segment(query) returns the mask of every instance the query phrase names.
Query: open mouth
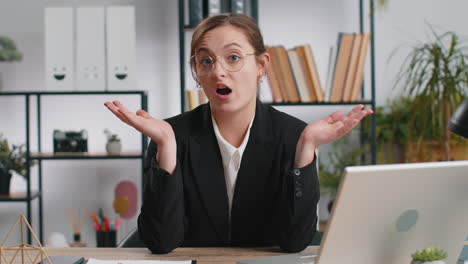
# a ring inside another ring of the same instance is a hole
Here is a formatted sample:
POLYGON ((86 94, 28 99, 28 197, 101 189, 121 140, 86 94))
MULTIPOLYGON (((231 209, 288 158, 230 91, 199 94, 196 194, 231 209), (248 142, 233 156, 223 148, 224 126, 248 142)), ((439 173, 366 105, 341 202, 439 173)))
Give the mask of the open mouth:
POLYGON ((221 95, 227 95, 231 93, 233 91, 229 88, 217 88, 216 92, 221 95))

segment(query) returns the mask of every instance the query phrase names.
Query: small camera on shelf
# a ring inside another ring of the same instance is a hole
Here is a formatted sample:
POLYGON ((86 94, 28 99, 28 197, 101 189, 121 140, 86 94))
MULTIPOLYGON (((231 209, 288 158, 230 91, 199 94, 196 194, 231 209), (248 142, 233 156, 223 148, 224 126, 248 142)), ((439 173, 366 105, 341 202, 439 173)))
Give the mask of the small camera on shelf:
POLYGON ((76 131, 64 131, 55 129, 53 132, 54 153, 60 152, 73 153, 80 153, 87 152, 88 148, 87 143, 88 135, 86 130, 76 131))

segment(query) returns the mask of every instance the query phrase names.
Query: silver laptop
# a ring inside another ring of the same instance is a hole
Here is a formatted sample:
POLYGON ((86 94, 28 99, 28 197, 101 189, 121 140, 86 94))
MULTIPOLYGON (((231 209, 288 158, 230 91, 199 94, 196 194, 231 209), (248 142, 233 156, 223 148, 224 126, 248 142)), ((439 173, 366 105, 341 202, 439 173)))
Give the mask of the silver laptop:
POLYGON ((335 264, 339 263, 354 264, 407 264, 411 262, 411 254, 417 250, 432 246, 440 247, 448 253, 447 264, 456 264, 468 232, 468 161, 453 161, 451 162, 439 162, 348 167, 343 178, 320 249, 316 258, 309 254, 295 254, 252 260, 239 261, 238 264, 252 264, 275 263, 281 264, 298 263, 335 264))

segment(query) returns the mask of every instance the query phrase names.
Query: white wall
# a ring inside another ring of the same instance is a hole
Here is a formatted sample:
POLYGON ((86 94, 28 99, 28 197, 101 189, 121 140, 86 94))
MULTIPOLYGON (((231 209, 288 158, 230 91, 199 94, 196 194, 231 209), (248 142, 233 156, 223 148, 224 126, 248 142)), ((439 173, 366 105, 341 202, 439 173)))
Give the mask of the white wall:
MULTIPOLYGON (((23 62, 0 64, 0 71, 3 76, 3 90, 25 91, 44 89, 44 50, 43 7, 48 6, 74 6, 131 4, 136 6, 138 89, 149 90, 149 110, 152 115, 163 118, 177 114, 179 110, 178 21, 177 1, 163 0, 68 0, 20 0, 12 1, 0 0, 0 35, 6 35, 14 39, 24 54, 23 62)), ((347 32, 358 31, 358 1, 340 0, 298 0, 294 1, 272 0, 261 0, 259 6, 260 26, 263 32, 266 44, 273 45, 281 44, 288 48, 307 43, 312 45, 323 83, 326 72, 329 46, 336 43, 337 31, 347 32)), ((45 239, 53 231, 63 232, 71 240, 71 232, 64 215, 66 209, 79 208, 85 211, 103 207, 110 212, 114 185, 121 179, 132 179, 139 184, 140 162, 131 160, 127 161, 44 161, 44 201, 45 239)), ((382 105, 390 95, 396 69, 404 57, 402 52, 387 67, 387 60, 392 50, 409 41, 422 40, 427 30, 425 23, 432 23, 445 30, 452 30, 462 34, 467 34, 463 12, 468 8, 468 2, 461 0, 444 1, 440 0, 390 0, 389 8, 376 12, 376 85, 378 105, 382 105)), ((102 105, 103 101, 115 99, 104 96, 93 97, 80 96, 76 97, 48 97, 43 99, 43 151, 52 150, 51 133, 53 128, 70 129, 87 128, 90 135, 90 150, 104 150, 105 139, 102 130, 108 128, 118 133, 123 139, 123 150, 134 150, 139 148, 139 135, 112 116, 102 105)), ((23 99, 15 97, 0 97, 0 129, 12 142, 19 143, 24 141, 24 116, 23 99)), ((4 236, 19 213, 25 213, 25 203, 0 203, 0 239, 4 236)), ((337 109, 350 109, 345 107, 282 107, 281 109, 298 116, 308 122, 318 119, 337 109)), ((83 238, 89 246, 95 245, 94 235, 89 221, 83 228, 83 238)), ((138 107, 138 97, 117 97, 135 111, 138 107)), ((24 189, 24 182, 21 177, 14 176, 14 189, 24 189)), ((34 148, 36 141, 33 129, 32 143, 34 148)), ((135 218, 127 226, 135 226, 135 218)), ((32 178, 37 179, 35 171, 32 178)))
POLYGON ((454 31, 465 41, 467 40, 468 32, 466 25, 466 19, 465 12, 468 7, 468 2, 463 0, 452 0, 448 1, 436 0, 413 0, 409 1, 399 0, 390 0, 387 9, 377 13, 376 20, 377 40, 376 38, 377 56, 377 101, 380 105, 385 103, 386 98, 399 94, 400 90, 393 90, 393 85, 395 81, 395 76, 405 56, 409 52, 409 48, 419 41, 427 41, 429 36, 431 36, 429 25, 432 25, 439 33, 449 31, 454 31), (395 49, 399 49, 398 54, 394 59, 388 61, 389 56, 395 49))

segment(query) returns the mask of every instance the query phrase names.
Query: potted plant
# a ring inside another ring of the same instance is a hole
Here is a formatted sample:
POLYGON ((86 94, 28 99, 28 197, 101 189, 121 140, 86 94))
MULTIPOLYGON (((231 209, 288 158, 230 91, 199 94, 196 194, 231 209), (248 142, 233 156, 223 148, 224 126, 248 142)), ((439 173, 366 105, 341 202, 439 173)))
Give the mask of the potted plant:
MULTIPOLYGON (((19 61, 22 59, 23 55, 17 49, 15 42, 9 38, 5 36, 0 36, 0 62, 6 62, 19 61)), ((0 74, 0 90, 2 87, 2 80, 1 71, 0 74)))
POLYGON ((332 147, 333 151, 328 153, 328 161, 325 163, 322 158, 319 158, 319 179, 321 194, 326 195, 330 198, 330 202, 328 204, 328 209, 330 213, 342 177, 345 169, 347 166, 360 165, 364 163, 360 160, 366 152, 366 148, 357 147, 353 148, 350 148, 350 135, 347 135, 342 138, 332 143, 332 147))
POLYGON ((438 248, 430 247, 425 249, 417 251, 413 254, 412 255, 412 260, 411 264, 445 264, 444 259, 447 258, 447 253, 443 250, 438 248))
POLYGON ((0 36, 0 61, 4 61, 8 62, 15 61, 20 61, 22 58, 22 53, 20 53, 17 49, 15 42, 9 38, 5 36, 0 36))
POLYGON ((121 151, 122 146, 121 145, 121 141, 117 134, 113 134, 107 129, 105 129, 104 132, 107 138, 106 149, 106 150, 108 153, 109 154, 119 154, 121 151))
POLYGON ((24 144, 20 145, 13 145, 10 147, 7 140, 0 133, 0 195, 9 195, 11 177, 13 172, 15 172, 21 176, 26 177, 26 170, 28 167, 33 165, 33 160, 28 163, 25 150, 24 151, 25 146, 24 144))
POLYGON ((407 159, 411 161, 448 160, 454 159, 452 148, 461 146, 464 153, 468 142, 462 138, 451 134, 447 128, 448 121, 454 110, 468 94, 468 53, 455 32, 446 32, 438 35, 431 27, 432 38, 427 42, 421 42, 414 46, 402 66, 397 76, 396 86, 401 85, 405 95, 411 102, 406 109, 411 115, 408 120, 408 138, 412 140, 408 145, 407 159), (444 153, 443 157, 436 157, 436 153, 444 153))

